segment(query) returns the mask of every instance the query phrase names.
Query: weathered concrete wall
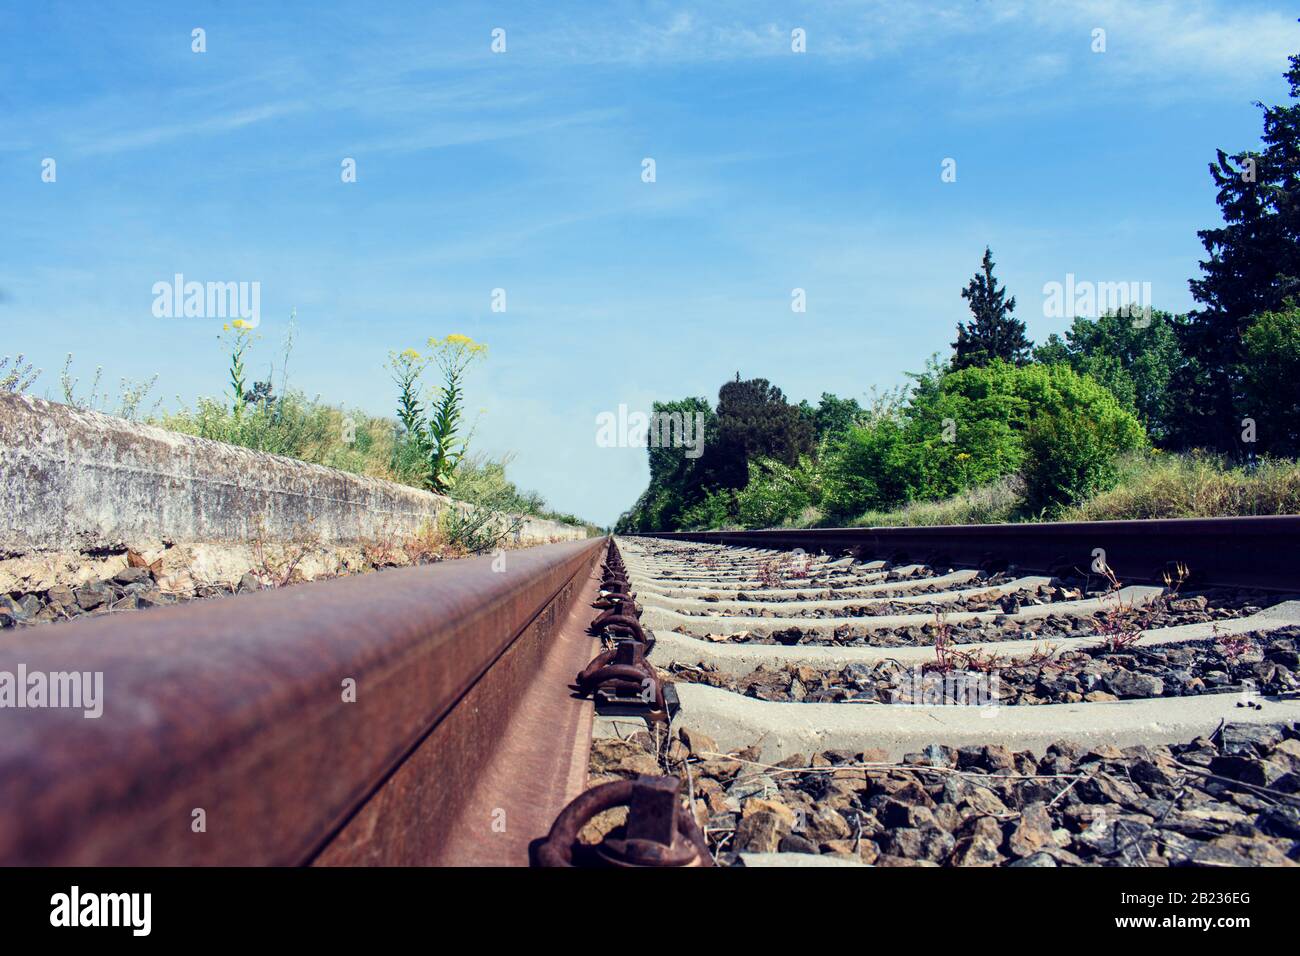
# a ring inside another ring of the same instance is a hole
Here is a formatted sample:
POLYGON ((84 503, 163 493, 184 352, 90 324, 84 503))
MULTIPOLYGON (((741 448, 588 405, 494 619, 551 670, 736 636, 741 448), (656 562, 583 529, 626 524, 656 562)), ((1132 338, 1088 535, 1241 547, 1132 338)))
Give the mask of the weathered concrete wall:
MULTIPOLYGON (((461 507, 447 498, 409 487, 177 433, 27 396, 0 395, 0 557, 33 552, 144 548, 175 542, 276 542, 309 540, 322 544, 363 543, 416 532, 447 507, 461 507)), ((585 537, 583 529, 539 519, 527 519, 520 543, 585 537)))

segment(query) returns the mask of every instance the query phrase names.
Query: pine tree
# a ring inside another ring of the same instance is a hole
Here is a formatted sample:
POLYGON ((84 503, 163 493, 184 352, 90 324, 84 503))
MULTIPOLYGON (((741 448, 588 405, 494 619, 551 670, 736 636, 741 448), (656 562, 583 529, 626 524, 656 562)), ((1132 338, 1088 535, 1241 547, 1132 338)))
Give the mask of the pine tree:
POLYGON ((703 460, 710 484, 729 488, 744 488, 749 479, 749 460, 760 457, 771 458, 791 466, 797 465, 800 455, 810 454, 816 445, 813 425, 801 415, 798 406, 788 403, 782 391, 763 378, 741 380, 738 372, 736 379, 721 386, 717 406, 717 438, 705 451, 703 460))
MULTIPOLYGON (((1203 276, 1189 283, 1194 298, 1205 307, 1191 314, 1177 328, 1184 361, 1171 386, 1171 401, 1181 410, 1174 437, 1177 445, 1237 449, 1241 417, 1251 413, 1243 393, 1244 334, 1254 315, 1283 309, 1287 298, 1300 295, 1300 103, 1269 107, 1257 102, 1263 113, 1262 151, 1244 151, 1230 156, 1221 149, 1209 167, 1224 220, 1223 226, 1197 232, 1209 257, 1200 263, 1203 276)), ((1300 99, 1300 55, 1292 56, 1287 76, 1292 100, 1300 99)))
POLYGON ((960 294, 967 301, 973 316, 969 323, 957 323, 957 341, 951 344, 956 352, 953 362, 954 369, 984 365, 997 358, 1019 366, 1028 363, 1032 344, 1027 337, 1025 324, 1014 317, 1015 297, 1007 298, 1005 286, 999 287, 993 272, 994 262, 987 246, 982 261, 982 272, 975 275, 960 294))

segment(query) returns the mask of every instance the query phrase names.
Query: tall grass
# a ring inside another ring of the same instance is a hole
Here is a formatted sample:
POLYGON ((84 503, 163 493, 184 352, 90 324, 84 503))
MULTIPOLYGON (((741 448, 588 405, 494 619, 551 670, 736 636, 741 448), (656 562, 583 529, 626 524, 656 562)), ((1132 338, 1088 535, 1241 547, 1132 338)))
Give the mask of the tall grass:
POLYGON ((1102 520, 1300 514, 1300 461, 1262 459, 1251 472, 1215 456, 1194 454, 1182 455, 1155 453, 1124 460, 1118 485, 1062 513, 1061 520, 1102 520))
POLYGON ((383 479, 401 481, 410 477, 403 474, 393 421, 328 405, 294 390, 279 399, 246 406, 241 414, 234 414, 227 403, 207 398, 199 399, 194 407, 163 414, 152 423, 173 431, 383 479))
POLYGON ((974 488, 945 499, 910 503, 902 508, 889 511, 870 511, 858 517, 852 524, 858 527, 918 526, 980 524, 1016 521, 1023 502, 1024 482, 1017 476, 1010 476, 995 483, 974 488))
MULTIPOLYGON (((226 402, 201 398, 194 407, 157 416, 150 422, 166 429, 359 474, 424 488, 428 464, 420 449, 413 449, 396 421, 330 405, 291 389, 282 397, 246 405, 238 415, 226 402)), ((522 490, 505 476, 510 455, 496 460, 477 453, 459 461, 452 497, 492 510, 532 516, 578 525, 586 524, 574 516, 551 512, 541 494, 522 490)), ((479 550, 488 528, 473 527, 472 523, 450 529, 469 542, 468 550, 479 550)), ((588 524, 589 534, 598 530, 588 524)))
POLYGON ((16 393, 20 394, 26 392, 40 375, 43 370, 34 368, 32 364, 25 361, 25 356, 20 352, 11 364, 10 356, 0 357, 0 393, 16 393))
MULTIPOLYGON (((1300 461, 1262 459, 1252 471, 1216 456, 1201 454, 1173 454, 1154 451, 1122 457, 1116 486, 1058 514, 1057 521, 1088 521, 1291 514, 1300 513, 1300 461)), ((1023 481, 1015 476, 938 501, 912 503, 898 510, 869 512, 854 520, 853 526, 921 526, 994 523, 1041 520, 1025 509, 1023 481)))
POLYGON ((542 495, 536 492, 521 489, 506 477, 506 470, 514 455, 508 454, 496 459, 482 453, 472 453, 461 459, 458 465, 452 497, 477 505, 481 508, 530 516, 585 527, 590 537, 601 533, 599 528, 573 515, 551 510, 542 495))
POLYGON ((73 354, 68 352, 60 378, 60 385, 64 403, 80 409, 96 411, 133 421, 140 420, 158 412, 161 408, 161 399, 155 400, 150 414, 143 412, 143 404, 156 384, 159 376, 155 374, 150 379, 136 382, 123 377, 119 383, 119 397, 114 407, 107 388, 101 394, 99 387, 103 373, 103 366, 97 366, 87 394, 79 395, 76 388, 81 380, 72 375, 73 354))

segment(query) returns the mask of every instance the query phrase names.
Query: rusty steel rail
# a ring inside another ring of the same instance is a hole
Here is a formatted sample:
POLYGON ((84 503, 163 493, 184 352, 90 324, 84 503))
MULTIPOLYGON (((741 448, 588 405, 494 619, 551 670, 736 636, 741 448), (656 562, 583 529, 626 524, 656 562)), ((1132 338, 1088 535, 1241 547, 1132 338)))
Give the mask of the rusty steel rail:
POLYGON ((585 785, 592 707, 567 687, 596 649, 586 630, 598 582, 593 572, 607 541, 595 539, 507 552, 504 572, 484 558, 335 579, 274 591, 8 633, 0 643, 0 672, 103 672, 103 716, 88 720, 80 710, 0 708, 0 864, 137 865, 528 864, 528 842, 545 836, 557 814, 585 785))
POLYGON ((1180 561, 1189 568, 1191 585, 1238 587, 1300 593, 1300 515, 1194 519, 996 524, 987 525, 688 532, 659 532, 635 536, 780 549, 800 548, 811 553, 853 553, 863 558, 877 558, 961 567, 1004 569, 1052 574, 1090 571, 1096 549, 1103 549, 1106 562, 1123 582, 1161 583, 1165 571, 1180 561))

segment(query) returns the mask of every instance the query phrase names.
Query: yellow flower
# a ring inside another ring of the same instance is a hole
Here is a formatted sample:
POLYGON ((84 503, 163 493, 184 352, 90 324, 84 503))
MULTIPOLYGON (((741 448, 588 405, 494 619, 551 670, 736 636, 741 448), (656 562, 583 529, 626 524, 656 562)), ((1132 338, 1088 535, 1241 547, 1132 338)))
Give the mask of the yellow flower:
POLYGON ((231 325, 238 330, 244 330, 252 327, 250 324, 241 319, 236 319, 231 325))
POLYGON ((441 339, 429 338, 429 347, 434 348, 445 347, 457 350, 461 350, 471 355, 476 355, 486 351, 488 346, 476 342, 470 337, 462 334, 452 333, 441 339))
POLYGON ((231 329, 231 325, 229 323, 225 323, 223 326, 223 331, 228 331, 231 329))
POLYGON ((400 353, 401 358, 411 361, 419 361, 421 358, 420 353, 414 349, 409 348, 400 353))
POLYGON ((970 459, 972 455, 962 452, 964 453, 959 453, 955 456, 957 461, 964 461, 970 459))

